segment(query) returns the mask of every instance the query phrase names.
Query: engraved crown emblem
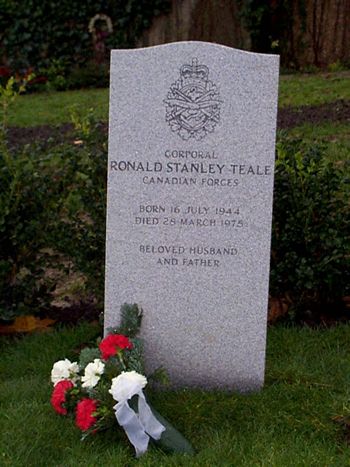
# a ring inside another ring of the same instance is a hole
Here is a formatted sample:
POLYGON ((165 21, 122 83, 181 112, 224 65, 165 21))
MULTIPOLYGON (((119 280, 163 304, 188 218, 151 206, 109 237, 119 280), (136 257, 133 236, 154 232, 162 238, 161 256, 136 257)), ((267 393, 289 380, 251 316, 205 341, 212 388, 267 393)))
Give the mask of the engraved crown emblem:
POLYGON ((209 69, 205 64, 198 65, 198 58, 193 58, 192 63, 183 65, 180 69, 180 79, 173 83, 164 102, 166 105, 166 120, 170 126, 171 130, 178 134, 182 139, 186 140, 193 138, 197 140, 201 140, 209 133, 214 131, 216 125, 220 120, 220 107, 221 101, 217 87, 208 79, 209 75, 209 69))
POLYGON ((196 85, 200 86, 206 83, 208 79, 209 72, 208 68, 204 65, 198 65, 198 59, 192 59, 192 65, 183 65, 180 70, 181 81, 183 86, 190 85, 196 85))

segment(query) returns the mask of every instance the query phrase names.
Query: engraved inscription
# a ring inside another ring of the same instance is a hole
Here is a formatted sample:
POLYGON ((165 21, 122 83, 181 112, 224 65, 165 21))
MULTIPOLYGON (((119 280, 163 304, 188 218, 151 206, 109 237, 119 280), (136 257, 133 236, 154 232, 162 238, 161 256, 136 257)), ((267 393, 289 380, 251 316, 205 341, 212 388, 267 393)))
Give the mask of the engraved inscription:
POLYGON ((139 244, 139 252, 146 255, 155 255, 155 261, 157 265, 165 266, 192 267, 192 266, 205 268, 220 267, 223 257, 234 257, 238 255, 238 250, 236 246, 213 246, 207 245, 203 246, 199 245, 161 245, 139 244), (171 255, 169 256, 157 256, 159 255, 171 255))
POLYGON ((208 79, 209 73, 209 68, 204 65, 198 65, 198 58, 193 58, 191 65, 187 64, 183 65, 180 70, 180 78, 172 85, 164 102, 166 105, 166 120, 169 124, 172 131, 176 133, 184 140, 194 139, 201 140, 209 133, 214 131, 216 125, 220 120, 220 106, 221 102, 217 86, 208 79))
POLYGON ((139 206, 137 214, 134 218, 134 224, 153 227, 158 226, 158 227, 165 226, 171 227, 178 226, 182 228, 230 228, 238 231, 243 228, 247 227, 247 222, 243 220, 241 209, 236 206, 194 206, 190 205, 180 206, 179 205, 173 206, 145 204, 139 206))

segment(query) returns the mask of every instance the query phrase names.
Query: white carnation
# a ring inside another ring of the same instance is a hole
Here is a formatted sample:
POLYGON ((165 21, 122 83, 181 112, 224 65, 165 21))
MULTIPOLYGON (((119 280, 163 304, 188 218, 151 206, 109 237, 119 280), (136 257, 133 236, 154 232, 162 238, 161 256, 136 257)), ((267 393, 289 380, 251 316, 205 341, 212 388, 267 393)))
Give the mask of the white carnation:
POLYGON ((94 359, 94 361, 90 363, 86 366, 84 375, 81 380, 82 380, 82 387, 87 388, 92 388, 96 386, 99 381, 101 376, 104 372, 105 365, 104 364, 100 359, 94 359))
POLYGON ((61 360, 56 362, 53 366, 51 373, 51 380, 54 385, 63 380, 69 380, 75 383, 78 378, 79 367, 77 362, 71 362, 67 359, 61 360))
POLYGON ((109 391, 110 393, 116 401, 124 401, 131 398, 134 395, 138 393, 146 386, 147 382, 147 378, 144 376, 134 371, 130 371, 128 372, 123 372, 117 377, 112 379, 112 385, 109 391))

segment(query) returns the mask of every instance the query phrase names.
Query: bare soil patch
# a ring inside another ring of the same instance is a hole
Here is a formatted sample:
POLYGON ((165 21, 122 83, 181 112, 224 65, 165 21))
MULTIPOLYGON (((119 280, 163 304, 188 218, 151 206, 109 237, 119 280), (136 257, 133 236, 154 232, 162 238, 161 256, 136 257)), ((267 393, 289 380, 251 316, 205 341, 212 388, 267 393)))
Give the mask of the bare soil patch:
POLYGON ((340 100, 333 102, 315 106, 288 107, 278 109, 278 121, 277 123, 278 129, 288 129, 308 123, 318 125, 329 122, 350 122, 350 101, 344 100, 340 100))
MULTIPOLYGON (((277 125, 278 129, 288 129, 308 123, 317 125, 328 122, 350 122, 350 101, 346 100, 340 100, 333 102, 315 106, 310 106, 290 107, 280 108, 278 112, 278 120, 277 125)), ((15 149, 24 145, 35 142, 46 145, 72 141, 75 139, 72 134, 73 126, 69 123, 57 126, 52 126, 46 125, 31 127, 10 127, 8 130, 8 140, 10 148, 15 149)), ((108 126, 108 122, 102 122, 100 126, 101 131, 107 136, 108 126)))
POLYGON ((80 301, 65 307, 53 306, 49 308, 43 313, 43 317, 52 319, 56 321, 61 324, 69 325, 73 325, 78 324, 82 322, 91 322, 95 321, 97 322, 101 321, 101 311, 96 305, 93 301, 80 301))

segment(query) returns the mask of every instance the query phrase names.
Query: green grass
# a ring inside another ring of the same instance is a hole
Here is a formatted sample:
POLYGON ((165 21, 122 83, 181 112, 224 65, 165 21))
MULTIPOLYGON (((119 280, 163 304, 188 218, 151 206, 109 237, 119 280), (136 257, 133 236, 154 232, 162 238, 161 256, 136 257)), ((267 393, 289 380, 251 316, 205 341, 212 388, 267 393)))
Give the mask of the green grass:
MULTIPOLYGON (((103 120, 108 120, 108 89, 92 89, 86 90, 32 94, 20 96, 13 106, 8 123, 13 126, 32 126, 48 124, 52 125, 69 122, 69 109, 73 106, 77 106, 86 111, 93 107, 96 118, 103 120)), ((340 99, 350 99, 350 72, 333 73, 310 75, 300 75, 280 76, 279 102, 280 106, 316 105, 340 99)))
POLYGON ((310 75, 293 75, 281 76, 280 80, 279 95, 279 107, 291 106, 317 105, 334 101, 340 99, 350 100, 350 71, 335 73, 326 73, 310 75))
POLYGON ((35 335, 16 340, 1 339, 0 384, 1 415, 0 462, 2 466, 64 467, 73 466, 178 466, 188 467, 239 466, 293 467, 298 466, 350 466, 350 447, 345 443, 342 428, 332 421, 332 417, 349 411, 350 357, 350 326, 343 325, 327 330, 317 330, 276 327, 268 330, 266 384, 261 392, 247 395, 216 391, 182 390, 151 394, 153 405, 180 430, 194 445, 196 453, 193 457, 165 454, 154 448, 138 461, 134 459, 132 448, 118 436, 117 430, 95 436, 83 442, 79 441, 80 435, 71 420, 55 414, 49 403, 51 388, 49 376, 53 362, 66 356, 74 360, 77 355, 74 350, 83 342, 88 341, 98 333, 95 327, 85 325, 72 329, 65 329, 49 334, 35 335))
POLYGON ((100 120, 108 120, 108 89, 88 89, 86 90, 69 91, 63 92, 42 93, 23 95, 19 96, 11 109, 9 117, 9 125, 24 127, 40 125, 53 125, 70 122, 70 109, 76 106, 87 114, 88 109, 93 109, 95 117, 100 120))

